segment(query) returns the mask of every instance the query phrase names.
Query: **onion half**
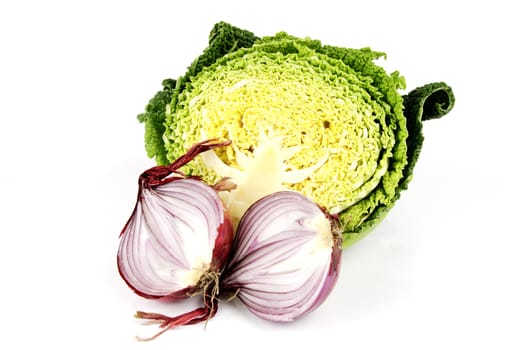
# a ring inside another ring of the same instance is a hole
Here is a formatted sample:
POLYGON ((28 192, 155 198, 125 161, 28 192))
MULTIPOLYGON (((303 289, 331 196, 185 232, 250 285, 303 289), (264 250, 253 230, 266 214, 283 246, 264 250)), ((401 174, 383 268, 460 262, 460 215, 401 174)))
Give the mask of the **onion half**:
POLYGON ((336 283, 340 268, 342 248, 342 238, 337 218, 328 214, 325 210, 303 195, 293 191, 280 191, 261 198, 248 209, 240 221, 237 231, 231 258, 224 272, 221 288, 228 293, 236 294, 252 313, 264 319, 280 322, 292 321, 307 314, 317 308, 327 297, 336 283))
POLYGON ((207 279, 206 274, 221 271, 231 248, 232 228, 218 195, 211 187, 199 180, 181 178, 152 188, 143 187, 133 214, 122 233, 118 254, 118 268, 121 275, 128 285, 138 294, 147 298, 184 298, 196 292, 202 282, 201 278, 207 279))
POLYGON ((185 298, 202 293, 205 306, 184 314, 174 317, 140 311, 136 313, 137 318, 160 321, 162 330, 153 337, 141 340, 152 339, 172 327, 200 322, 213 316, 217 309, 216 298, 218 294, 219 278, 229 256, 233 241, 233 229, 229 217, 215 188, 196 178, 184 176, 178 169, 190 161, 198 154, 217 147, 228 145, 229 142, 218 143, 211 140, 194 145, 188 152, 169 166, 156 166, 142 173, 139 179, 139 187, 136 204, 132 214, 121 232, 117 258, 118 271, 123 279, 134 292, 143 297, 152 299, 173 300, 185 298))

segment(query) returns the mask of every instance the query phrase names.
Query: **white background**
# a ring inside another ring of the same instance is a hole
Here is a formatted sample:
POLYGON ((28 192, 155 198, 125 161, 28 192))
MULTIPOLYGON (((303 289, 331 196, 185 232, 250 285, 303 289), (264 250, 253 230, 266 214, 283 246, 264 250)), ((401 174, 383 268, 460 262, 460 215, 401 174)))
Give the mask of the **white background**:
POLYGON ((367 349, 524 349, 525 307, 523 201, 523 153, 524 87, 523 12, 516 1, 308 1, 55 1, 20 1, 3 1, 0 5, 0 282, 0 348, 7 349, 69 348, 74 349, 279 348, 329 347, 367 349), (152 343, 137 343, 133 336, 152 334, 156 329, 139 324, 132 316, 136 309, 177 314, 194 308, 199 300, 169 306, 141 299, 126 288, 115 270, 118 235, 134 204, 137 174, 153 164, 143 151, 143 126, 135 119, 166 77, 177 78, 207 44, 208 32, 220 19, 263 36, 283 30, 297 36, 310 36, 328 44, 359 48, 365 46, 388 53, 388 60, 379 62, 389 71, 400 70, 407 80, 407 92, 421 84, 443 80, 453 87, 458 103, 446 118, 425 123, 425 144, 411 185, 383 223, 364 240, 344 251, 340 281, 326 302, 311 315, 294 323, 282 325, 259 320, 237 302, 222 305, 216 317, 204 324, 173 330, 152 343))

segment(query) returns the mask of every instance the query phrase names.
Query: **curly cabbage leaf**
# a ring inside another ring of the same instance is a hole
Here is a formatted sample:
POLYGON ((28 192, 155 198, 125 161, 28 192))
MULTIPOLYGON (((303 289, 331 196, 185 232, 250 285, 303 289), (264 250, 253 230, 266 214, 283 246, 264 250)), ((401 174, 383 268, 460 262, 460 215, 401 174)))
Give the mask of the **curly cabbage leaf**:
POLYGON ((258 38, 251 33, 222 22, 213 27, 208 48, 192 64, 185 75, 177 80, 164 80, 164 89, 152 99, 139 119, 146 124, 146 152, 162 165, 173 161, 195 143, 212 138, 226 138, 232 140, 232 147, 209 152, 183 170, 214 183, 225 177, 231 177, 237 189, 222 195, 236 221, 253 201, 267 193, 281 189, 290 189, 303 193, 341 218, 346 246, 359 239, 382 219, 408 184, 422 144, 422 120, 440 117, 452 108, 454 99, 451 89, 443 83, 430 84, 402 97, 397 90, 405 88, 405 82, 398 72, 388 74, 373 61, 386 55, 368 48, 354 49, 323 45, 317 40, 297 38, 282 32, 270 37, 258 38))

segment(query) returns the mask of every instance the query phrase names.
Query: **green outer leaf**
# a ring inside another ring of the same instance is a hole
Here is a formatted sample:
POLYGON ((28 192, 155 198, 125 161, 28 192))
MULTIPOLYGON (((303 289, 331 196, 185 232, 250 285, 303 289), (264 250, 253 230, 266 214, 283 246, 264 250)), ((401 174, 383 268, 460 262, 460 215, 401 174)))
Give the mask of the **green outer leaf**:
POLYGON ((427 120, 440 118, 448 113, 454 106, 455 98, 451 87, 442 82, 437 82, 424 85, 413 90, 403 97, 405 108, 405 116, 407 119, 407 125, 409 136, 407 143, 408 148, 407 153, 408 163, 403 172, 403 180, 400 184, 400 190, 404 190, 408 187, 408 183, 412 180, 412 174, 420 153, 424 138, 423 135, 423 121, 427 120))
POLYGON ((145 123, 145 134, 144 138, 145 142, 145 147, 148 157, 152 158, 155 157, 157 164, 166 165, 169 163, 166 156, 167 151, 166 151, 163 139, 163 135, 165 131, 164 120, 165 122, 166 107, 171 101, 173 94, 173 87, 176 85, 174 80, 167 79, 162 82, 164 89, 156 93, 154 97, 150 100, 145 109, 145 112, 137 116, 139 122, 145 123))
POLYGON ((419 157, 424 139, 423 132, 423 121, 440 118, 450 112, 454 105, 455 101, 455 97, 451 88, 443 82, 436 82, 424 85, 415 89, 408 94, 404 96, 405 116, 407 120, 407 126, 409 133, 409 138, 407 139, 408 153, 407 151, 408 162, 407 166, 404 170, 404 175, 403 180, 400 185, 400 190, 406 189, 412 177, 414 167, 419 157))

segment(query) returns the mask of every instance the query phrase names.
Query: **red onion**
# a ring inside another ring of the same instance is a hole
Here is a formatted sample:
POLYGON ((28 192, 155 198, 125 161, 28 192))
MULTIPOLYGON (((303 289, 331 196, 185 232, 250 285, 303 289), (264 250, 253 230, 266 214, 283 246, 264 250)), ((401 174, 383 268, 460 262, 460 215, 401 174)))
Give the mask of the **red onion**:
POLYGON ((131 216, 121 232, 117 261, 119 273, 131 289, 141 296, 149 298, 170 300, 184 298, 197 294, 203 293, 205 306, 183 315, 172 317, 150 313, 138 312, 136 317, 163 321, 161 327, 168 329, 175 326, 196 323, 211 317, 216 311, 215 296, 218 292, 219 276, 229 255, 233 239, 233 230, 227 213, 215 189, 196 178, 188 177, 177 170, 200 153, 221 146, 228 145, 230 141, 219 143, 212 140, 196 144, 184 155, 169 166, 156 166, 144 172, 139 178, 139 187, 136 205, 131 216))
POLYGON ((341 262, 342 240, 338 219, 303 195, 292 191, 275 192, 258 200, 248 208, 241 219, 234 240, 231 222, 217 191, 231 190, 235 185, 227 178, 212 187, 197 178, 185 176, 179 169, 199 154, 217 147, 228 145, 230 141, 219 143, 212 140, 197 144, 171 165, 154 167, 144 172, 139 178, 139 188, 136 205, 122 232, 117 258, 118 270, 129 287, 139 295, 148 298, 167 300, 180 299, 202 293, 204 306, 175 317, 154 313, 138 311, 135 317, 158 322, 161 330, 153 336, 142 340, 151 340, 174 327, 206 321, 216 314, 219 298, 236 296, 257 316, 274 321, 290 321, 305 315, 318 307, 326 298, 336 283, 341 262))
POLYGON ((264 319, 281 322, 291 321, 305 315, 318 307, 326 298, 336 283, 340 267, 342 248, 342 238, 337 219, 302 194, 290 191, 280 191, 261 198, 250 207, 243 216, 238 227, 231 258, 224 272, 221 287, 224 292, 235 293, 242 302, 256 315, 264 319))

